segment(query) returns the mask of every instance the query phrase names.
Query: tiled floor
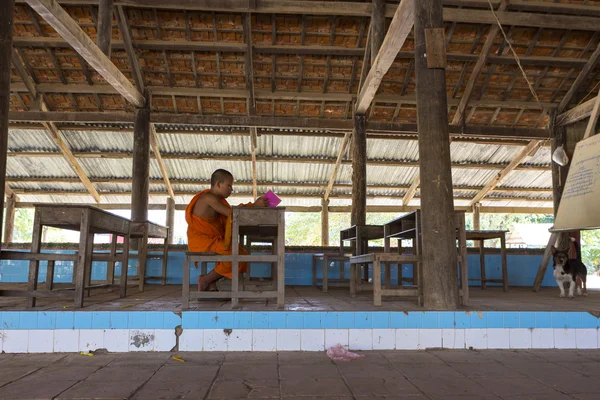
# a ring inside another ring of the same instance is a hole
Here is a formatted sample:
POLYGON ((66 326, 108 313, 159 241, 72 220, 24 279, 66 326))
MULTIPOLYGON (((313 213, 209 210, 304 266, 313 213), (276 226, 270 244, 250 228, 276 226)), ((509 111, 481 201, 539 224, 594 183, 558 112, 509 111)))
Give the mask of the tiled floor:
POLYGON ((30 399, 34 398, 65 399, 227 399, 231 400, 252 398, 291 399, 402 399, 406 400, 495 399, 563 399, 596 400, 600 391, 600 350, 574 351, 547 350, 525 351, 498 350, 478 351, 390 351, 364 352, 364 358, 347 362, 333 362, 324 353, 181 353, 181 361, 174 359, 175 353, 150 353, 100 354, 92 357, 76 354, 14 355, 0 354, 0 399, 30 399))
MULTIPOLYGON (((488 311, 576 311, 600 312, 600 290, 591 290, 588 297, 558 298, 558 288, 544 288, 536 294, 529 288, 511 288, 506 294, 499 288, 489 288, 482 290, 477 287, 470 287, 471 304, 465 310, 488 311)), ((373 307, 372 294, 366 291, 360 292, 354 300, 349 296, 348 289, 340 288, 330 288, 328 293, 324 293, 319 289, 308 286, 287 286, 285 310, 320 311, 416 311, 424 309, 418 306, 414 298, 384 298, 383 307, 373 307)), ((181 285, 147 285, 145 290, 142 294, 135 288, 130 289, 127 299, 120 299, 117 292, 108 292, 104 290, 98 290, 92 293, 91 297, 85 299, 85 311, 149 310, 156 311, 181 311, 181 285)), ((43 298, 37 300, 36 310, 52 310, 56 311, 73 310, 73 301, 43 298)), ((190 309, 204 311, 219 310, 223 311, 230 310, 230 302, 219 300, 190 301, 190 309)), ((252 311, 277 310, 275 299, 271 300, 244 300, 240 302, 240 309, 252 311)), ((0 311, 17 310, 25 310, 25 298, 0 297, 0 311)))

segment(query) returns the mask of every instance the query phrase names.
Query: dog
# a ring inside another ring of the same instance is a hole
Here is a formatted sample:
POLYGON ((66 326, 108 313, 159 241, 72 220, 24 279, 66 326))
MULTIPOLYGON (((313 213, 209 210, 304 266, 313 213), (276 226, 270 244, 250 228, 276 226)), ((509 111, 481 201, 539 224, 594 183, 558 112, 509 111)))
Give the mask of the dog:
POLYGON ((587 270, 586 266, 582 263, 581 252, 578 242, 573 238, 571 238, 576 250, 576 259, 569 259, 568 250, 564 251, 556 249, 552 244, 551 249, 554 265, 554 276, 560 290, 560 296, 561 298, 565 297, 565 291, 564 284, 569 283, 569 298, 573 298, 576 285, 578 295, 587 296, 587 288, 586 284, 587 270), (583 283, 583 293, 581 286, 583 283))

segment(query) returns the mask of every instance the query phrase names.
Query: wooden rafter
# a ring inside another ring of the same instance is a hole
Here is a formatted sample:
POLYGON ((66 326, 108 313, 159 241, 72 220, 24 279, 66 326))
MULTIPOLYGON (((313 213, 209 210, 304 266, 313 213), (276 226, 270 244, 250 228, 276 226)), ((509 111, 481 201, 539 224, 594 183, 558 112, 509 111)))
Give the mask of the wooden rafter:
POLYGON ((328 200, 331 192, 335 183, 339 170, 341 164, 345 153, 346 153, 347 148, 350 141, 351 135, 350 133, 345 133, 334 165, 330 177, 329 181, 325 190, 324 199, 326 201, 328 200))
POLYGON ((512 161, 500 172, 469 202, 469 207, 473 207, 477 203, 478 203, 486 196, 498 186, 507 175, 518 167, 521 162, 528 156, 536 151, 541 145, 542 141, 531 141, 528 145, 524 147, 512 161))
POLYGON ((600 115, 600 90, 597 96, 596 96, 590 117, 587 124, 583 139, 586 139, 592 135, 596 134, 596 127, 599 115, 600 115))
POLYGON ((420 173, 421 172, 417 171, 416 175, 413 180, 413 181, 403 197, 402 202, 404 206, 408 205, 410 202, 414 197, 416 193, 416 191, 420 183, 420 173))
POLYGON ((145 88, 143 75, 133 44, 126 14, 122 6, 117 6, 117 11, 116 9, 117 20, 123 43, 129 62, 131 69, 131 74, 132 74, 137 88, 140 93, 144 93, 145 88))
POLYGON ((364 114, 370 105, 384 76, 391 66, 395 59, 400 49, 404 43, 414 24, 414 5, 412 0, 401 0, 396 12, 395 13, 380 50, 359 92, 356 105, 356 114, 364 114))
POLYGON ((577 92, 580 88, 585 79, 589 77, 591 71, 597 66, 600 59, 600 42, 598 46, 586 63, 585 65, 575 80, 565 96, 561 101, 557 109, 557 112, 560 113, 565 110, 577 92))
POLYGON ((96 41, 99 49, 103 53, 110 59, 111 53, 112 28, 114 0, 100 0, 99 3, 98 15, 97 30, 97 39, 96 41))
MULTIPOLYGON (((254 92, 254 76, 253 69, 252 46, 251 13, 246 13, 243 17, 243 26, 244 40, 246 45, 245 64, 246 88, 249 92, 248 105, 248 116, 256 116, 256 104, 254 92)), ((253 186, 252 192, 255 201, 258 195, 257 192, 257 150, 258 144, 257 131, 255 127, 249 128, 250 138, 251 163, 253 186)), ((274 78, 275 71, 272 71, 274 78)))
POLYGON ((557 125, 560 126, 569 125, 584 119, 590 116, 592 112, 594 105, 597 100, 597 96, 585 102, 580 104, 573 108, 557 116, 557 125))
POLYGON ((145 102, 144 96, 135 89, 135 88, 105 54, 102 53, 99 49, 75 21, 71 18, 67 12, 54 1, 50 0, 27 0, 27 3, 59 33, 82 57, 120 93, 125 98, 131 103, 138 107, 142 107, 145 102))
MULTIPOLYGON (((92 196, 96 202, 100 202, 100 198, 98 193, 85 172, 62 137, 61 133, 53 122, 44 122, 42 124, 51 138, 60 150, 63 156, 78 176, 81 182, 92 196)), ((43 97, 39 94, 33 81, 30 76, 26 73, 25 69, 16 51, 13 51, 12 56, 12 62, 20 76, 30 90, 30 93, 37 102, 38 100, 41 111, 47 111, 47 107, 43 97)))
MULTIPOLYGON (((481 72, 486 64, 496 36, 499 31, 499 26, 495 24, 491 26, 481 51, 479 59, 475 65, 467 83, 454 116, 451 123, 455 125, 463 122, 464 115, 474 90, 477 81, 481 72)), ((506 0, 499 5, 498 11, 504 11, 508 5, 506 0)))
POLYGON ((154 124, 150 124, 150 145, 158 164, 162 174, 164 183, 167 188, 167 191, 171 199, 175 200, 175 196, 172 187, 167 171, 166 165, 161 155, 159 148, 159 144, 158 137, 154 124))

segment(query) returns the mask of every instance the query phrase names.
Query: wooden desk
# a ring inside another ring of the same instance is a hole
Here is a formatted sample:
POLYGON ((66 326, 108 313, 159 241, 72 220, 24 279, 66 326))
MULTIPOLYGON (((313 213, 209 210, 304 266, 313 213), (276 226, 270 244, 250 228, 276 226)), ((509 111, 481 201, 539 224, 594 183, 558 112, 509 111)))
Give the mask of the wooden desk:
MULTIPOLYGON (((421 210, 416 210, 387 223, 383 226, 384 230, 384 252, 389 253, 391 249, 389 241, 393 238, 398 239, 398 248, 399 254, 403 254, 401 240, 413 239, 413 254, 417 260, 413 265, 413 285, 418 288, 418 301, 420 305, 423 297, 422 276, 422 252, 423 246, 422 239, 421 210)), ((458 243, 458 249, 457 260, 460 265, 459 272, 460 270, 459 292, 462 299, 462 305, 468 305, 469 294, 468 283, 468 272, 465 230, 465 211, 455 211, 455 224, 458 243)), ((386 289, 389 289, 390 283, 390 268, 386 264, 386 289)), ((399 283, 402 283, 401 265, 399 265, 399 283)))
MULTIPOLYGON (((73 274, 75 307, 83 307, 84 290, 116 286, 114 282, 114 269, 107 271, 107 284, 91 286, 91 278, 93 255, 93 240, 95 234, 110 234, 124 236, 123 254, 116 255, 116 247, 111 249, 111 254, 100 256, 101 260, 112 262, 121 261, 123 265, 120 282, 120 297, 125 297, 127 288, 127 263, 129 247, 130 220, 126 219, 91 206, 47 204, 35 205, 35 211, 31 250, 31 254, 40 254, 42 231, 44 226, 77 231, 81 234, 78 252, 73 274)), ((55 290, 37 291, 39 266, 39 258, 30 260, 28 283, 27 307, 35 307, 36 297, 54 297, 55 290)))
MULTIPOLYGON (((507 260, 505 235, 508 230, 471 230, 466 232, 466 240, 479 240, 480 244, 479 248, 480 258, 481 284, 482 289, 486 289, 486 282, 502 283, 504 292, 508 291, 507 260), (500 239, 501 245, 502 278, 503 279, 487 279, 485 269, 485 255, 484 240, 500 239)), ((477 279, 469 279, 473 281, 477 279)))
MULTIPOLYGON (((257 236, 275 236, 276 240, 273 255, 269 256, 256 256, 257 261, 266 257, 268 258, 268 262, 277 263, 276 270, 277 289, 276 293, 264 292, 264 297, 274 297, 273 294, 276 295, 278 307, 284 307, 285 285, 285 207, 279 207, 273 208, 269 207, 250 207, 234 206, 232 209, 232 283, 231 294, 232 308, 238 307, 239 299, 243 294, 239 289, 239 264, 240 260, 239 247, 241 235, 256 237, 257 236)), ((253 255, 245 256, 247 262, 253 262, 253 255)))
MULTIPOLYGON (((130 239, 140 239, 140 243, 138 247, 138 268, 139 290, 143 292, 146 279, 161 279, 162 286, 166 284, 166 272, 168 257, 168 227, 164 226, 148 221, 141 222, 130 222, 130 239), (148 242, 148 238, 158 238, 163 239, 163 253, 161 257, 162 263, 161 276, 146 276, 145 273, 147 256, 148 242)), ((116 246, 116 236, 113 236, 113 245, 116 246)))
MULTIPOLYGON (((344 255, 344 241, 354 241, 352 255, 362 255, 368 253, 368 242, 371 240, 383 239, 384 235, 383 226, 379 225, 355 225, 340 231, 340 255, 344 255)), ((368 283, 369 275, 367 265, 364 265, 363 278, 368 283)))

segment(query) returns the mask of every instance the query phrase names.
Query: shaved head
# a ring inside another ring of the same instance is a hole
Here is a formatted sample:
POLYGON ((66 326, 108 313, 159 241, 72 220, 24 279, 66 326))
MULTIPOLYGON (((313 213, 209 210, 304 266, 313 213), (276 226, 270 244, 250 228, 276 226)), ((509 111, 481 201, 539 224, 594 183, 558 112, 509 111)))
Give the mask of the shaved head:
POLYGON ((214 171, 211 177, 211 187, 214 187, 217 183, 221 182, 225 182, 226 180, 231 179, 233 180, 233 175, 228 171, 223 169, 219 169, 215 171, 214 171))

